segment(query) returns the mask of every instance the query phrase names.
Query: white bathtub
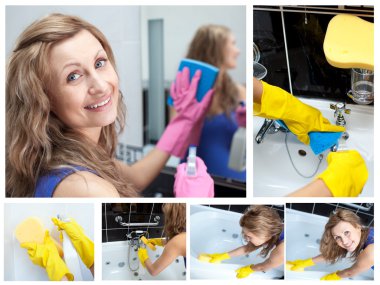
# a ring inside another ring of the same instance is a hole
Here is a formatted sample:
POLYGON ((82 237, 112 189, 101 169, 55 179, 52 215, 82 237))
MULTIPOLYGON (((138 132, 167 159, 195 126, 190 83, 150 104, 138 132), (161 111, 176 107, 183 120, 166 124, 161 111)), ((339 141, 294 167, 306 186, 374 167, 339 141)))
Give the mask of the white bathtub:
MULTIPOLYGON (((286 214, 286 260, 292 261, 298 259, 304 259, 316 256, 320 254, 319 250, 320 240, 324 231, 324 227, 328 220, 328 218, 299 211, 287 209, 286 214)), ((336 271, 345 269, 352 266, 353 263, 350 259, 346 258, 332 265, 323 263, 310 267, 306 268, 304 272, 296 272, 288 270, 286 272, 286 279, 319 279, 325 275, 336 271)), ((359 280, 374 280, 374 271, 371 269, 363 273, 350 279, 359 280)))
MULTIPOLYGON (((191 271, 190 275, 191 279, 236 279, 236 275, 235 270, 243 266, 262 262, 266 260, 259 256, 259 251, 255 251, 246 256, 234 257, 219 264, 212 264, 205 262, 200 262, 197 258, 200 253, 216 253, 227 252, 243 245, 243 241, 239 221, 241 214, 203 206, 195 206, 191 205, 190 228, 190 253, 191 271)), ((254 279, 279 279, 284 276, 283 265, 267 272, 256 272, 248 277, 254 279)))
MULTIPOLYGON (((141 265, 137 256, 137 252, 131 250, 130 264, 128 264, 128 245, 127 241, 120 241, 116 242, 102 243, 102 279, 105 280, 186 280, 186 270, 183 257, 178 257, 171 265, 156 276, 151 276, 147 270, 141 265), (132 272, 129 267, 133 268, 132 272)), ((156 252, 148 249, 148 253, 151 260, 153 262, 162 254, 163 248, 161 247, 157 247, 156 252)))

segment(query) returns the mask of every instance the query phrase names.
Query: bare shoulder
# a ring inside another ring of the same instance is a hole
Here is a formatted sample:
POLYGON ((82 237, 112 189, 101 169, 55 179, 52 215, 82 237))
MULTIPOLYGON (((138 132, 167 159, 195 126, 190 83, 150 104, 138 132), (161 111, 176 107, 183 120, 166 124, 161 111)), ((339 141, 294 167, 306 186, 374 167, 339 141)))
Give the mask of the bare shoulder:
POLYGON ((186 232, 184 232, 177 235, 170 239, 166 246, 167 247, 173 248, 177 250, 178 250, 178 255, 186 256, 186 232))
POLYGON ((56 188, 53 194, 53 197, 120 197, 115 187, 110 183, 104 179, 90 172, 86 171, 78 171, 64 178, 61 182, 56 188))

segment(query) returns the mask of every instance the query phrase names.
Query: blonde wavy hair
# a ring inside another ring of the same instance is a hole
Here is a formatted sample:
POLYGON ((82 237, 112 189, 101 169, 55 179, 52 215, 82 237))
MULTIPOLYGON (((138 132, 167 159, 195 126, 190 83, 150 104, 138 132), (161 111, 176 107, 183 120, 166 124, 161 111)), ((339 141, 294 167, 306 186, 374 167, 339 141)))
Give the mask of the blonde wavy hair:
POLYGON ((164 233, 167 240, 169 240, 175 236, 183 232, 186 232, 186 204, 184 203, 167 203, 162 205, 162 208, 165 218, 164 233))
POLYGON ((239 92, 237 86, 224 68, 221 68, 225 62, 225 49, 228 38, 231 32, 227 27, 219 25, 204 25, 199 28, 196 33, 190 44, 186 58, 188 58, 205 62, 220 68, 219 74, 214 87, 215 89, 214 98, 217 98, 219 105, 224 112, 229 115, 231 111, 235 109, 238 104, 239 98, 239 92))
POLYGON ((360 219, 356 214, 349 210, 342 209, 338 209, 335 213, 331 213, 323 234, 320 245, 320 251, 325 260, 332 264, 347 256, 348 251, 337 244, 332 234, 331 230, 339 223, 343 221, 351 224, 354 228, 361 227, 361 235, 360 242, 356 249, 350 255, 350 259, 356 260, 358 256, 362 250, 365 243, 368 237, 369 233, 369 229, 363 226, 360 219))
POLYGON ((7 196, 14 197, 24 197, 33 196, 37 180, 42 175, 47 174, 50 170, 76 165, 85 167, 94 171, 101 177, 113 184, 120 194, 127 196, 137 196, 137 192, 116 170, 114 159, 118 132, 123 131, 126 109, 122 101, 122 93, 119 97, 116 122, 102 128, 100 138, 97 144, 64 124, 52 111, 48 95, 51 69, 48 61, 49 53, 54 45, 61 41, 74 36, 82 30, 87 30, 101 43, 112 65, 116 67, 113 52, 105 36, 94 26, 78 17, 59 14, 51 14, 32 23, 19 37, 8 63, 6 81, 6 186, 7 196))
POLYGON ((266 206, 260 205, 253 205, 248 208, 240 219, 240 226, 245 228, 254 235, 261 236, 265 237, 270 239, 264 244, 259 246, 252 245, 254 244, 248 242, 248 250, 251 252, 259 248, 263 247, 260 253, 261 257, 266 257, 273 248, 278 244, 280 236, 283 231, 283 224, 281 219, 277 211, 272 208, 266 206))

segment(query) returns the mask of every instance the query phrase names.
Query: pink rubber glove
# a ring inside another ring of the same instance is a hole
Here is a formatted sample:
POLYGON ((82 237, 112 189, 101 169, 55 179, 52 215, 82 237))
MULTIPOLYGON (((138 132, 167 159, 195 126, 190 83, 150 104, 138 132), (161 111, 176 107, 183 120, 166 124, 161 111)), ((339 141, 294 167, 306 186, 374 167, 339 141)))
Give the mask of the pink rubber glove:
POLYGON ((195 176, 188 176, 186 170, 186 163, 183 163, 177 166, 177 171, 175 177, 174 189, 174 193, 175 197, 214 197, 214 181, 207 172, 207 168, 203 161, 198 157, 196 157, 196 164, 197 172, 195 176))
POLYGON ((237 123, 239 127, 246 127, 246 107, 244 103, 242 101, 241 103, 237 108, 235 112, 235 115, 237 123))
POLYGON ((185 154, 191 142, 194 138, 193 129, 199 128, 199 124, 204 120, 212 99, 213 89, 209 90, 200 103, 196 101, 196 93, 199 80, 201 76, 201 71, 198 69, 189 84, 189 69, 185 67, 183 71, 179 71, 177 74, 175 86, 175 91, 172 95, 174 105, 178 113, 166 128, 164 132, 156 146, 159 149, 178 157, 183 157, 185 154))

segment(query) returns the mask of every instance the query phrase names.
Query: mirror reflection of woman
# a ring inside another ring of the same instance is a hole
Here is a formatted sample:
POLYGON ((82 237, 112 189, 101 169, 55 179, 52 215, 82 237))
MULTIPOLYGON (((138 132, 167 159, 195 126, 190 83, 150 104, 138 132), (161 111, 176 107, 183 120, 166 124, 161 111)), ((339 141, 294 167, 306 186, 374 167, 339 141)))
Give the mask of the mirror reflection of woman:
POLYGON ((312 266, 318 263, 325 263, 334 264, 343 258, 348 257, 352 259, 354 263, 351 267, 331 273, 322 277, 321 280, 340 280, 344 278, 348 278, 353 277, 361 273, 374 268, 374 227, 366 227, 361 223, 360 219, 356 214, 349 210, 339 209, 336 213, 332 213, 325 227, 320 244, 320 255, 308 259, 302 260, 288 261, 287 266, 291 270, 296 271, 303 270, 304 268, 312 266))
MULTIPOLYGON (((246 123, 246 116, 245 107, 238 104, 246 101, 246 92, 245 87, 234 81, 228 73, 228 71, 237 68, 237 61, 240 51, 236 45, 236 38, 229 28, 219 25, 206 25, 200 27, 196 32, 190 44, 186 57, 192 59, 204 62, 219 68, 219 73, 214 87, 215 91, 210 109, 208 111, 206 119, 202 122, 193 130, 194 144, 198 145, 197 150, 197 154, 205 163, 208 169, 208 172, 214 175, 235 179, 241 181, 246 181, 246 171, 238 171, 228 168, 228 162, 232 138, 239 126, 245 127, 246 123)), ((175 115, 175 108, 171 108, 171 116, 175 115)))
POLYGON ((130 166, 116 159, 115 154, 118 133, 122 131, 125 124, 125 107, 119 87, 119 79, 116 69, 115 59, 110 45, 104 35, 94 26, 78 17, 59 14, 52 14, 34 22, 21 34, 9 59, 6 84, 6 186, 7 196, 16 197, 91 197, 102 196, 113 197, 126 196, 130 197, 137 196, 157 177, 171 155, 183 157, 190 143, 190 129, 203 120, 211 101, 213 91, 210 90, 199 104, 194 98, 201 73, 197 72, 190 83, 188 68, 177 75, 177 81, 187 83, 177 93, 175 97, 191 96, 192 100, 186 100, 182 109, 166 128, 155 149, 139 161, 130 166))

